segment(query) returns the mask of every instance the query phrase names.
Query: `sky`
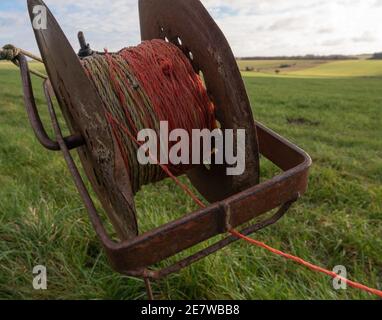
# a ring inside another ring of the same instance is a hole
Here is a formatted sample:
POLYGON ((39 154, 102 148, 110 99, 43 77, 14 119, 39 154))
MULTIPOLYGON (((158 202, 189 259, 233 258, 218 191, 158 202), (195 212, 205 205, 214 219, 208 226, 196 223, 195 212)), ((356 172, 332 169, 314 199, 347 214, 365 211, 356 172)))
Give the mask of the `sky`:
MULTIPOLYGON (((226 36, 236 56, 269 56, 318 54, 322 55, 333 54, 352 54, 382 52, 382 0, 201 0, 226 36)), ((111 51, 138 44, 140 39, 138 12, 138 0, 46 0, 45 3, 49 6, 75 49, 79 50, 76 35, 79 30, 83 31, 94 49, 99 50, 106 48, 111 51)), ((26 7, 26 0, 0 0, 0 46, 10 43, 27 50, 38 52, 26 7)))

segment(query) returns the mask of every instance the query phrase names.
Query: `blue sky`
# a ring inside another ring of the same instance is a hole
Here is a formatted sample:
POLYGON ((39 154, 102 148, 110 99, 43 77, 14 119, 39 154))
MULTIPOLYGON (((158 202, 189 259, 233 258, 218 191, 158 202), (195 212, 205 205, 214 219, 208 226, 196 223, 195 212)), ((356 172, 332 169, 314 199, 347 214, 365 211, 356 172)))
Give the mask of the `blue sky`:
MULTIPOLYGON (((382 0, 201 0, 222 29, 237 56, 315 54, 353 54, 382 51, 382 0)), ((45 0, 46 4, 50 7, 76 50, 78 46, 76 38, 77 31, 83 30, 94 48, 101 50, 106 46, 110 51, 139 43, 139 28, 137 0, 45 0)), ((37 51, 26 8, 26 0, 0 0, 0 44, 13 43, 28 50, 37 51)))

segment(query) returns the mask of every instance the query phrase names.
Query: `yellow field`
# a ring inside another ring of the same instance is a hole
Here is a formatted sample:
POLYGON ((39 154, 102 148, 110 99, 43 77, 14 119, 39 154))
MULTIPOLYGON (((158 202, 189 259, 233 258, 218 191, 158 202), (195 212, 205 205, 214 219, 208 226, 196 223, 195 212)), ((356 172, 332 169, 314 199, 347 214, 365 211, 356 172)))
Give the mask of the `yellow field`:
POLYGON ((350 60, 348 61, 339 61, 326 63, 315 67, 297 71, 289 73, 292 75, 310 76, 331 77, 351 77, 374 76, 382 76, 382 60, 350 60))
POLYGON ((15 66, 12 63, 8 62, 1 61, 0 64, 0 70, 8 70, 13 67, 15 66))
MULTIPOLYGON (((0 70, 14 70, 18 68, 12 62, 6 61, 0 61, 0 70)), ((45 70, 44 65, 38 62, 30 61, 29 64, 30 69, 33 69, 39 71, 43 71, 45 70)))
POLYGON ((256 60, 242 61, 243 60, 237 62, 244 76, 251 77, 274 76, 297 77, 377 77, 382 76, 382 60, 356 60, 334 61, 310 60, 256 60), (253 68, 253 71, 245 71, 247 67, 253 68), (280 67, 284 65, 284 69, 280 67))
POLYGON ((327 62, 323 60, 238 60, 239 70, 245 73, 247 68, 253 68, 253 72, 269 74, 275 74, 278 69, 280 73, 284 73, 294 71, 303 70, 309 68, 315 67, 327 62))

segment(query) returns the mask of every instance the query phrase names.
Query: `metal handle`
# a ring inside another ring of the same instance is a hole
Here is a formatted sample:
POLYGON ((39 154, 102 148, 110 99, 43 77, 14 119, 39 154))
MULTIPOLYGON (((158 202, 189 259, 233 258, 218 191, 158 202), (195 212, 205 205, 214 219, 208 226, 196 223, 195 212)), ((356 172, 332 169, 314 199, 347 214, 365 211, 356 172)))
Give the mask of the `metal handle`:
MULTIPOLYGON (((59 151, 60 147, 57 141, 53 141, 48 135, 44 127, 40 117, 37 109, 33 91, 32 87, 30 74, 27 59, 23 54, 19 54, 17 58, 19 62, 20 70, 21 74, 22 84, 24 95, 24 100, 29 120, 33 130, 37 138, 42 145, 49 150, 55 151, 59 151)), ((81 135, 72 135, 63 139, 69 150, 77 148, 84 145, 84 141, 81 135)))

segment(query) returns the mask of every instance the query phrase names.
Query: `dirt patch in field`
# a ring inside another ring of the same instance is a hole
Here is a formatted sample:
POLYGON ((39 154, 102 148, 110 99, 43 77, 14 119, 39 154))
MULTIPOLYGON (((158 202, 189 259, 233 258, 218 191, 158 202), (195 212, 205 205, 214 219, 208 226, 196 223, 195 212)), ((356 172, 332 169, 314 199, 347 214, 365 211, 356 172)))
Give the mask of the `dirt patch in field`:
POLYGON ((297 118, 287 118, 287 120, 288 124, 299 125, 317 126, 321 124, 320 123, 319 121, 314 121, 301 117, 297 118))

